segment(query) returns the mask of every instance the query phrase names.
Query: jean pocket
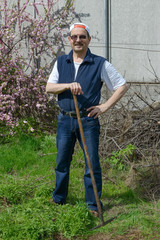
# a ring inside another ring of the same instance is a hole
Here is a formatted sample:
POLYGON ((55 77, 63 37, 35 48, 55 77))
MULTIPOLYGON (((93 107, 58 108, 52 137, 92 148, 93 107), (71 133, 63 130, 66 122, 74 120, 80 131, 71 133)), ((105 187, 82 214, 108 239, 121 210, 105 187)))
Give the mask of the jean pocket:
POLYGON ((82 124, 84 124, 88 126, 94 126, 99 125, 99 121, 98 118, 94 119, 93 117, 84 117, 86 118, 82 119, 82 124))

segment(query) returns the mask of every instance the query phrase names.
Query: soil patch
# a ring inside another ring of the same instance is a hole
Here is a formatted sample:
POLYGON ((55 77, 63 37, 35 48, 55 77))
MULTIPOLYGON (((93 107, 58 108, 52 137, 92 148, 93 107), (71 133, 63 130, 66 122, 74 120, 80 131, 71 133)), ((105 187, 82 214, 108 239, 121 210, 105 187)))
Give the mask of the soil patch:
POLYGON ((135 230, 133 231, 132 229, 132 231, 126 234, 122 235, 118 235, 114 236, 103 234, 97 234, 93 236, 91 236, 86 240, 96 240, 94 239, 99 240, 144 240, 144 239, 141 235, 139 231, 135 230))
MULTIPOLYGON (((138 230, 133 230, 123 235, 118 235, 114 236, 106 234, 103 234, 99 233, 88 237, 87 240, 144 240, 143 236, 141 234, 138 230)), ((61 237, 63 236, 57 236, 53 239, 56 240, 66 240, 68 239, 61 237)), ((73 239, 82 240, 81 238, 80 238, 75 238, 73 239)))

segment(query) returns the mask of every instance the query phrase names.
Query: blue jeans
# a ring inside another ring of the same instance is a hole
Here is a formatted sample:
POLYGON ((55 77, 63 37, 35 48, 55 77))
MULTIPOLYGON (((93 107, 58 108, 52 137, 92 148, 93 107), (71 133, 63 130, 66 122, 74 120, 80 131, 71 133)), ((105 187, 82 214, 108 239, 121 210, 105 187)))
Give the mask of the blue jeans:
MULTIPOLYGON (((67 196, 68 192, 69 176, 70 165, 72 160, 72 156, 74 152, 74 147, 77 138, 84 152, 83 146, 81 138, 77 119, 64 115, 60 113, 58 117, 57 140, 57 158, 56 160, 57 164, 55 169, 56 177, 56 184, 55 189, 53 192, 53 201, 61 204, 65 203, 67 196)), ((99 198, 101 197, 102 187, 102 180, 101 169, 99 161, 98 151, 99 143, 99 137, 100 129, 99 120, 97 119, 86 117, 81 118, 84 134, 93 171, 97 187, 99 198)), ((96 201, 94 194, 92 183, 87 162, 85 156, 85 172, 84 176, 85 194, 85 201, 88 206, 90 210, 97 210, 97 206, 96 201)))

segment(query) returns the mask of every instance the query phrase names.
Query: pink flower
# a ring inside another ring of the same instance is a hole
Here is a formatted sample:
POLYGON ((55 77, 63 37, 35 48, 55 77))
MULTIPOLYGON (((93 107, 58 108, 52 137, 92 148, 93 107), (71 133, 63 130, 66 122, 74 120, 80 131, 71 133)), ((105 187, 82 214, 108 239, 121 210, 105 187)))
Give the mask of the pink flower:
POLYGON ((34 130, 31 126, 30 131, 33 132, 34 132, 34 130))
POLYGON ((38 102, 36 105, 37 108, 40 108, 41 106, 38 102))
MULTIPOLYGON (((1 6, 2 15, 5 16, 1 19, 0 44, 0 80, 1 84, 0 91, 0 107, 2 112, 0 116, 0 121, 1 121, 10 126, 14 126, 21 118, 26 119, 29 115, 38 117, 37 119, 43 118, 47 112, 52 115, 50 108, 45 90, 46 83, 48 78, 47 74, 51 71, 51 63, 56 56, 58 51, 64 44, 61 40, 65 32, 65 28, 60 28, 59 22, 61 21, 63 26, 66 25, 66 30, 71 21, 72 8, 73 0, 69 1, 71 7, 68 9, 68 3, 65 11, 63 10, 56 16, 57 12, 53 16, 53 9, 55 9, 55 5, 59 6, 60 0, 53 0, 41 1, 30 4, 30 0, 25 0, 24 4, 20 4, 20 0, 17 0, 15 4, 15 8, 11 8, 8 0, 3 0, 1 6), (28 11, 28 7, 34 9, 36 14, 36 18, 28 11), (57 26, 58 32, 54 37, 53 33, 57 26), (17 24, 16 32, 14 28, 17 24), (43 13, 45 14, 40 14, 39 10, 43 13), (26 50, 24 53, 24 45, 26 50)), ((23 123, 29 125, 29 131, 36 131, 32 128, 31 128, 28 122, 24 120, 23 123)))

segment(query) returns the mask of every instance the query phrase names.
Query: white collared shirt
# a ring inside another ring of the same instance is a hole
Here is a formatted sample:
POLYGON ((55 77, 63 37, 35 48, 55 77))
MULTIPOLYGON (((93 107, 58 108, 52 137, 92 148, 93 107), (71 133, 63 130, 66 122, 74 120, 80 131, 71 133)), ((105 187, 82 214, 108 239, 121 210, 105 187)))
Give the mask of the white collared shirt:
MULTIPOLYGON (((102 67, 101 74, 101 80, 105 82, 107 86, 110 91, 114 91, 115 90, 126 83, 126 81, 119 72, 117 72, 113 65, 106 60, 103 65, 102 67)), ((53 69, 49 77, 48 82, 51 83, 58 83, 59 77, 59 75, 57 67, 57 60, 54 65, 53 69)), ((79 67, 81 63, 74 62, 75 70, 75 80, 76 78, 79 67)))

